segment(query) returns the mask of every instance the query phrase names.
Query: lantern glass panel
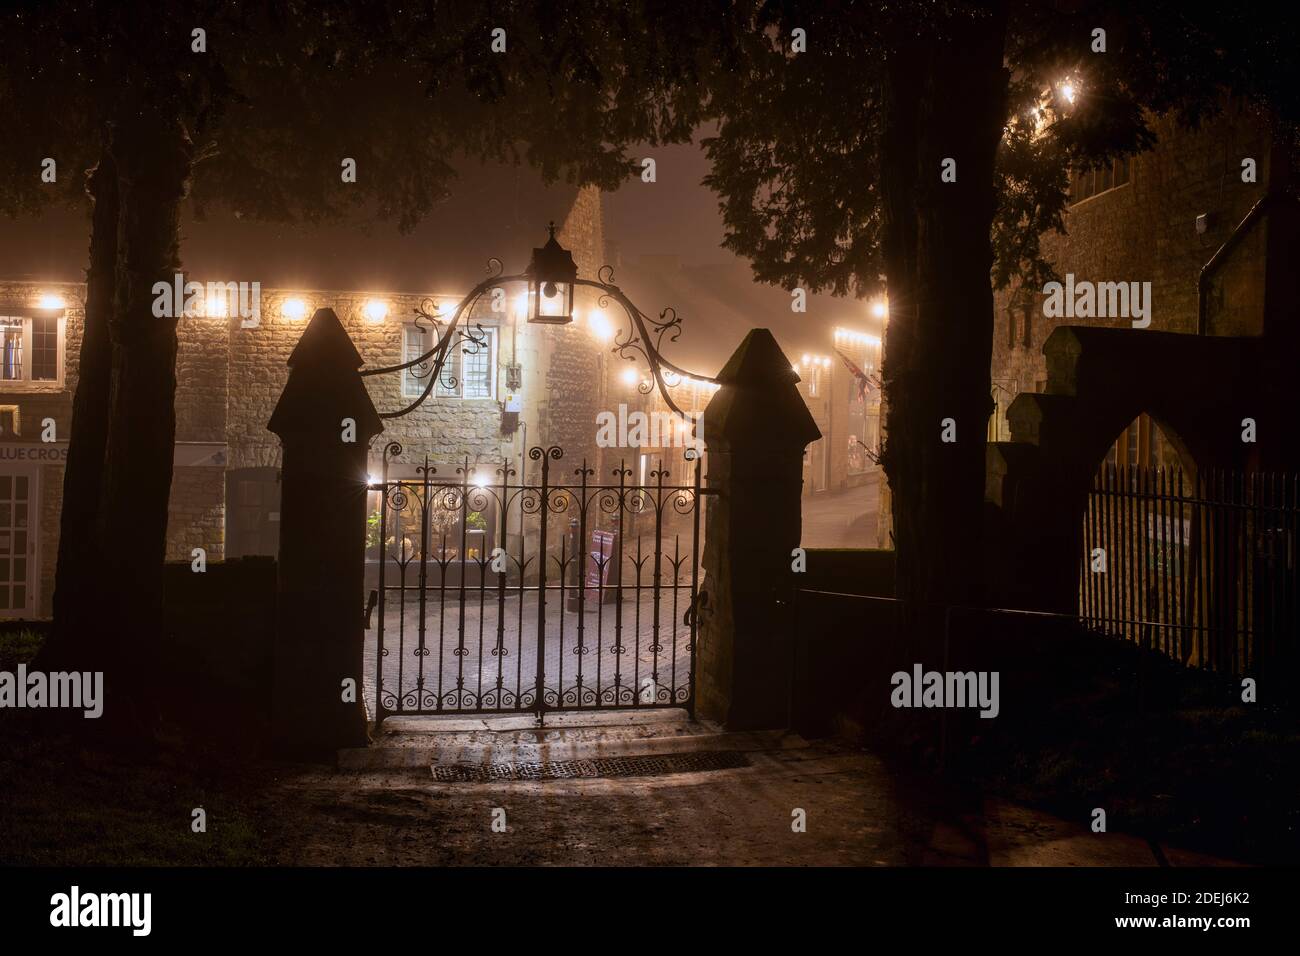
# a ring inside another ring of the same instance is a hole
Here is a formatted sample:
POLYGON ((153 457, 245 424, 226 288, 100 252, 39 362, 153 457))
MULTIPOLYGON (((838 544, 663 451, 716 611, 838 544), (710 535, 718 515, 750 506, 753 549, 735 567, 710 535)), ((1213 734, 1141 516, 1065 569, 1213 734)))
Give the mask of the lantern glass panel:
POLYGON ((535 321, 571 321, 573 288, 572 283, 557 281, 538 281, 534 279, 530 283, 530 293, 531 319, 535 321))

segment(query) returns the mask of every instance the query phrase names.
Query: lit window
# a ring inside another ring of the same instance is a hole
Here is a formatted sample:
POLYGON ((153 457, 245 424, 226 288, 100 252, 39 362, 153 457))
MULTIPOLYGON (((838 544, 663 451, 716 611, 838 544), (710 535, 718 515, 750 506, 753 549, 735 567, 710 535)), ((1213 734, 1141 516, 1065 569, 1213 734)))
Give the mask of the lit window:
MULTIPOLYGON (((435 395, 439 397, 473 399, 494 399, 496 394, 496 328, 475 329, 471 331, 473 339, 457 335, 457 342, 449 351, 446 362, 435 388, 435 395)), ((432 329, 422 329, 410 323, 405 329, 403 362, 410 361, 431 350, 437 342, 437 335, 432 329)), ((417 397, 423 393, 432 369, 431 362, 417 365, 403 371, 403 394, 408 397, 417 397)))
POLYGON ((464 342, 461 357, 461 380, 462 396, 466 398, 493 398, 492 370, 494 349, 490 334, 481 344, 468 341, 464 342))
POLYGON ((14 316, 0 315, 0 381, 7 387, 42 387, 62 385, 63 370, 60 358, 63 349, 64 321, 62 314, 37 314, 30 316, 14 316))

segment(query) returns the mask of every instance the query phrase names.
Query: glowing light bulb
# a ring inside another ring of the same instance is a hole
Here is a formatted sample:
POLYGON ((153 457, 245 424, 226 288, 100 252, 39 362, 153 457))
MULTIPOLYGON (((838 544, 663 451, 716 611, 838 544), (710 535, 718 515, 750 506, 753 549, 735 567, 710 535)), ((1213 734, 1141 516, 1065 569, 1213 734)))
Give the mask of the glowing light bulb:
POLYGON ((588 323, 593 335, 602 341, 608 341, 613 335, 614 330, 603 310, 596 309, 591 312, 588 317, 588 323))
POLYGON ((372 299, 367 301, 363 309, 363 314, 366 320, 373 324, 383 323, 389 311, 387 303, 381 300, 376 299, 372 299))

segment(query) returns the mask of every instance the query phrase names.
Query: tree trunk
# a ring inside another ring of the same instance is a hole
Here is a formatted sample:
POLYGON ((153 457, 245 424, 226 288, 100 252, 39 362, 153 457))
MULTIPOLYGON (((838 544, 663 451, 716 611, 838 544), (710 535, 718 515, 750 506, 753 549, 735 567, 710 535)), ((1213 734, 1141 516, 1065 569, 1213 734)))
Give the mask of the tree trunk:
POLYGON ((98 602, 96 592, 102 559, 94 547, 108 426, 108 401, 112 356, 109 328, 115 298, 119 205, 117 174, 110 144, 106 143, 96 167, 88 172, 86 191, 92 205, 90 250, 84 324, 64 478, 59 547, 53 603, 54 631, 42 654, 39 666, 47 670, 73 668, 102 670, 103 660, 96 660, 98 647, 88 626, 98 602))
POLYGON ((884 213, 884 253, 890 313, 883 373, 887 404, 883 462, 891 487, 897 567, 897 594, 902 600, 906 633, 921 640, 919 651, 937 650, 947 606, 979 605, 982 595, 982 529, 986 423, 992 409, 990 377, 993 313, 990 273, 993 255, 990 234, 996 201, 993 189, 994 156, 1003 131, 1007 75, 1003 65, 1004 20, 1001 11, 940 24, 940 35, 909 36, 891 57, 888 73, 881 181, 884 213), (956 160, 956 182, 941 181, 944 159, 956 160))
POLYGON ((181 303, 173 303, 175 315, 160 318, 153 315, 154 282, 170 281, 179 268, 179 232, 181 205, 189 186, 193 149, 188 135, 179 118, 142 111, 120 126, 115 144, 121 206, 115 309, 110 327, 112 346, 112 378, 109 396, 109 424, 96 533, 100 553, 112 556, 112 586, 105 602, 120 662, 127 667, 119 682, 136 707, 150 707, 158 676, 155 664, 162 628, 163 576, 175 437, 177 330, 181 303))

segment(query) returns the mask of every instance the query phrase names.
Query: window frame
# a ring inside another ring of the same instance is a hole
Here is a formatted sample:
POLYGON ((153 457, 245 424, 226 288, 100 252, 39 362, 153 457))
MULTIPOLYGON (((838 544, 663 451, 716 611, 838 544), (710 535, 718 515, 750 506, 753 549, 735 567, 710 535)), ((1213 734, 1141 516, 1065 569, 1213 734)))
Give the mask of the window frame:
MULTIPOLYGON (((499 382, 498 360, 500 327, 496 325, 482 325, 482 331, 487 335, 488 365, 488 394, 483 396, 465 396, 464 357, 466 347, 474 343, 463 337, 455 344, 455 352, 447 357, 456 381, 455 391, 446 389, 441 380, 435 384, 431 397, 451 399, 461 401, 497 401, 499 382)), ((402 397, 407 398, 418 398, 423 392, 428 380, 415 378, 409 374, 410 369, 404 369, 402 376, 402 397)), ((417 327, 415 322, 405 322, 402 331, 402 363, 410 361, 417 355, 407 355, 407 338, 411 329, 417 327)))
POLYGON ((65 389, 66 377, 67 309, 43 309, 25 306, 0 305, 0 319, 21 319, 23 323, 22 344, 22 377, 13 379, 0 378, 0 392, 57 392, 65 389), (55 334, 56 340, 55 377, 50 379, 33 379, 35 334, 33 321, 38 318, 52 318, 56 320, 55 334))

